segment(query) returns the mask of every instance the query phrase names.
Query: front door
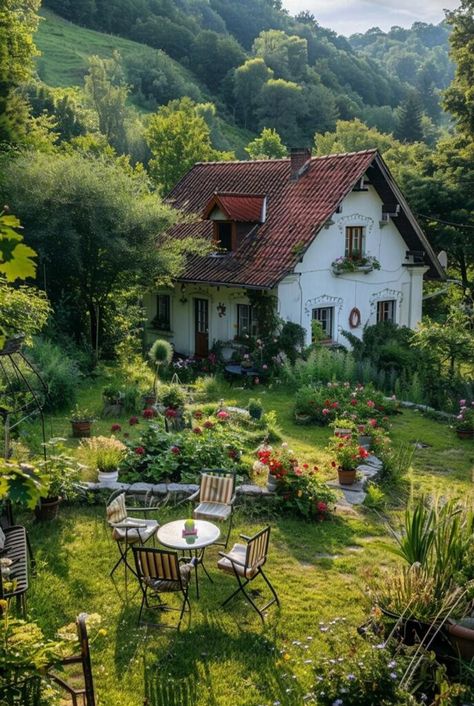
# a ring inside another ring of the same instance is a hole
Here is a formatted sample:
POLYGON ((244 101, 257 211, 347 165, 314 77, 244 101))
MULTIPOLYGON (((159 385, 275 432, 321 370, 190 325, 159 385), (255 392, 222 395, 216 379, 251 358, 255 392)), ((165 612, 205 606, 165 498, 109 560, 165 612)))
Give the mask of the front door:
POLYGON ((207 357, 209 350, 209 317, 208 300, 197 298, 194 300, 195 322, 195 355, 201 357, 207 357))

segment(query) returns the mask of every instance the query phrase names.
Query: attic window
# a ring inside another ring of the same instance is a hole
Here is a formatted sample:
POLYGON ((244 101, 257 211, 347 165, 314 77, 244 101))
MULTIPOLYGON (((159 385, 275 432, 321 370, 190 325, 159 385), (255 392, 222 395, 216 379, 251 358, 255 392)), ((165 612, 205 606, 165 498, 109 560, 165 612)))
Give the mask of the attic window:
POLYGON ((228 221, 218 221, 214 223, 214 241, 220 251, 232 252, 235 248, 235 223, 228 221))

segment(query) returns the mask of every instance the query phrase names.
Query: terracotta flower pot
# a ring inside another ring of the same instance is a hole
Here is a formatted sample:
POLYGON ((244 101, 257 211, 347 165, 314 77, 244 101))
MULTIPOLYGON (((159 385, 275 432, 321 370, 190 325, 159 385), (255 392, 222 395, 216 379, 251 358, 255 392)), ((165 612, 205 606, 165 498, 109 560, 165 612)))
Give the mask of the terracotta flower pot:
POLYGON ((473 439, 474 437, 474 429, 467 430, 457 429, 456 431, 458 438, 463 439, 473 439))
POLYGON ((73 437, 78 438, 87 438, 91 436, 91 431, 92 421, 71 421, 73 437))
POLYGON ((47 498, 41 499, 35 509, 35 515, 38 521, 50 521, 57 518, 61 499, 62 498, 58 497, 56 498, 47 498))
POLYGON ((342 485, 351 485, 355 483, 356 477, 356 469, 346 470, 341 468, 338 472, 339 483, 342 485))

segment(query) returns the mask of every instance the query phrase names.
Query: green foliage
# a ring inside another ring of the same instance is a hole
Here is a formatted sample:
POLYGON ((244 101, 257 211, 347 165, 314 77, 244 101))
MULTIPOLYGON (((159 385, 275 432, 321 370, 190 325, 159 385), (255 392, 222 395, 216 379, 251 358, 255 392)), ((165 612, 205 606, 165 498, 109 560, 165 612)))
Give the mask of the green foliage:
POLYGON ((82 376, 76 361, 67 355, 60 346, 46 339, 36 338, 29 351, 29 355, 39 372, 47 390, 44 402, 44 411, 56 411, 69 407, 76 401, 77 389, 82 376))
POLYGON ((35 276, 36 266, 33 260, 36 254, 30 247, 23 243, 23 236, 17 231, 22 228, 19 219, 15 216, 2 211, 0 214, 0 277, 5 278, 7 282, 13 282, 19 279, 24 279, 35 276))
POLYGON ((278 336, 278 346, 281 352, 283 352, 291 362, 295 362, 296 358, 301 354, 305 344, 306 331, 302 326, 293 322, 286 321, 281 328, 281 330, 278 336))
POLYGON ((384 490, 377 485, 373 483, 369 483, 366 488, 366 496, 364 500, 364 505, 371 510, 384 511, 387 502, 384 490))
POLYGON ((48 487, 48 479, 46 474, 39 468, 28 464, 22 463, 18 464, 0 459, 0 500, 9 500, 13 503, 17 503, 30 509, 34 509, 40 497, 42 497, 48 487))
POLYGON ((296 147, 299 138, 298 123, 303 117, 306 109, 301 86, 294 82, 280 78, 278 79, 269 79, 262 88, 257 113, 262 130, 266 126, 275 129, 281 136, 283 141, 290 146, 296 147))
POLYGON ((41 498, 46 499, 55 499, 59 497, 71 500, 77 496, 77 485, 81 478, 82 467, 75 457, 71 456, 69 451, 64 443, 64 439, 53 438, 48 441, 46 446, 47 454, 47 458, 38 461, 38 469, 45 475, 47 485, 46 492, 43 491, 41 498))
POLYGON ((24 285, 14 288, 0 278, 0 345, 4 343, 5 338, 25 334, 26 342, 30 342, 32 336, 38 333, 43 329, 50 314, 51 309, 44 293, 35 288, 24 285))
POLYGON ((182 388, 176 384, 172 384, 168 386, 161 386, 158 393, 160 403, 166 407, 176 409, 184 406, 186 400, 186 396, 182 388))
POLYGON ((115 53, 111 59, 102 59, 96 55, 89 58, 89 71, 85 78, 84 88, 86 97, 95 110, 98 116, 100 132, 105 135, 109 143, 120 152, 125 152, 125 126, 126 104, 128 90, 125 84, 121 64, 120 54, 115 53))
POLYGON ((445 364, 449 365, 449 370, 451 375, 458 371, 461 363, 470 363, 474 361, 474 337, 472 333, 470 317, 457 310, 453 310, 443 324, 427 320, 423 321, 418 330, 414 333, 412 341, 414 347, 432 358, 440 373, 445 364))
POLYGON ((79 449, 79 455, 84 461, 86 465, 100 472, 112 472, 116 471, 124 459, 126 452, 126 448, 124 444, 114 437, 94 436, 94 437, 82 440, 79 449))
POLYGON ((472 0, 461 0, 460 6, 456 9, 447 13, 447 20, 453 29, 450 38, 452 59, 456 62, 456 71, 454 79, 445 94, 445 106, 455 117, 460 131, 464 132, 472 138, 474 137, 474 100, 472 88, 474 69, 474 9, 472 0))
POLYGON ((270 128, 263 128, 259 136, 249 143, 245 149, 251 159, 277 159, 287 156, 287 148, 284 146, 278 133, 270 128))
POLYGON ((216 90, 226 75, 232 68, 236 67, 244 61, 245 55, 238 43, 232 36, 220 35, 212 30, 203 30, 197 35, 192 46, 190 59, 193 69, 199 78, 205 82, 210 88, 216 90))
POLYGON ((395 134, 397 138, 403 142, 419 142, 423 140, 422 114, 420 104, 417 95, 413 93, 409 93, 406 99, 401 105, 399 109, 398 116, 397 125, 395 134))
POLYGON ((147 131, 147 141, 153 156, 149 166, 151 174, 159 186, 162 193, 167 194, 179 180, 196 162, 227 159, 232 158, 233 154, 219 152, 212 147, 209 127, 199 111, 200 106, 187 98, 179 101, 174 101, 162 108, 150 119, 147 131), (178 160, 175 155, 180 155, 178 160))
POLYGON ((266 65, 263 59, 259 57, 248 59, 239 67, 235 70, 233 78, 233 93, 242 123, 245 127, 253 123, 256 118, 256 111, 258 106, 260 93, 265 83, 274 75, 272 70, 266 65))

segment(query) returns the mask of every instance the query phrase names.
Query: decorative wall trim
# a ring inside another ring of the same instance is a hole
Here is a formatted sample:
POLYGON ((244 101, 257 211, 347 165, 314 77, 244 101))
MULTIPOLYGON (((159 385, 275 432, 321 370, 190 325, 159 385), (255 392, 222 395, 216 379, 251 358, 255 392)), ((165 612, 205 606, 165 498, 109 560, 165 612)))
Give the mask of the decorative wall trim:
POLYGON ((354 213, 343 217, 339 219, 337 224, 340 232, 344 233, 346 226, 362 226, 366 228, 368 234, 370 234, 373 228, 374 224, 374 219, 371 218, 358 213, 354 213))
POLYGON ((395 300, 397 303, 397 307, 399 308, 403 300, 403 294, 401 291, 388 288, 386 288, 376 293, 374 292, 370 298, 370 314, 371 316, 376 313, 377 302, 385 300, 395 300))
POLYGON ((333 307, 340 312, 343 306, 343 299, 340 297, 335 297, 324 294, 321 296, 307 300, 304 306, 306 315, 310 317, 312 313, 312 309, 316 308, 325 307, 333 307))

